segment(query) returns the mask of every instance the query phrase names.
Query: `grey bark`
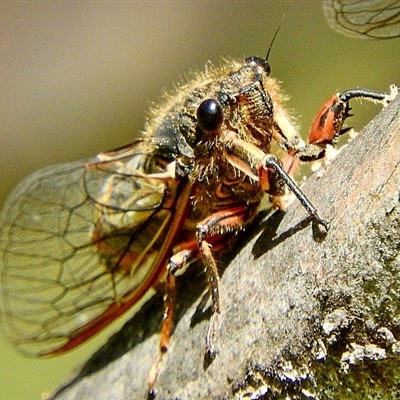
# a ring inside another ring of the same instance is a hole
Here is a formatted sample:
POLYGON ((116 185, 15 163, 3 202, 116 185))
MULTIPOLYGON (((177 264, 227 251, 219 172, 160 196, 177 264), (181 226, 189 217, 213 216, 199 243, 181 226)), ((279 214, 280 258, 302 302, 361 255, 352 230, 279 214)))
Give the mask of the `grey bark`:
MULTIPOLYGON (((314 173, 302 187, 323 218, 330 220, 331 228, 324 236, 307 216, 302 206, 296 201, 283 213, 274 213, 241 236, 240 249, 224 271, 220 283, 222 309, 215 338, 215 345, 219 352, 211 363, 204 362, 204 339, 210 310, 205 305, 205 277, 200 268, 180 278, 178 290, 179 305, 171 346, 162 364, 156 387, 159 399, 328 399, 400 398, 400 293, 399 233, 400 145, 400 97, 372 121, 356 139, 349 143, 320 177, 314 173)), ((140 399, 146 397, 148 371, 157 353, 162 306, 162 297, 156 296, 103 348, 89 360, 82 370, 55 398, 60 399, 140 399)))

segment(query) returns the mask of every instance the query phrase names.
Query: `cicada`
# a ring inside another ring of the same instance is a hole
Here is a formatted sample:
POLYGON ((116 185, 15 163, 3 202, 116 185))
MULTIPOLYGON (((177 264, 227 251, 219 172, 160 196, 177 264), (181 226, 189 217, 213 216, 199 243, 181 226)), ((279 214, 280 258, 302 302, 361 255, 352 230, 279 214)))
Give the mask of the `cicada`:
MULTIPOLYGON (((33 356, 47 356, 61 354, 86 341, 134 305, 152 288, 165 291, 166 307, 161 336, 160 355, 167 351, 173 322, 176 275, 194 261, 198 261, 206 273, 212 304, 212 315, 205 339, 207 352, 214 355, 213 338, 217 316, 220 312, 218 279, 219 274, 214 255, 229 249, 238 233, 252 223, 259 212, 262 199, 267 195, 275 205, 283 207, 282 197, 292 191, 315 221, 327 229, 328 225, 292 178, 298 162, 316 160, 324 157, 326 145, 334 143, 339 135, 344 133, 343 124, 349 113, 349 100, 358 96, 386 104, 392 98, 389 94, 356 89, 337 94, 328 101, 317 115, 307 143, 302 140, 284 106, 284 97, 276 80, 271 76, 268 58, 250 57, 240 61, 230 61, 219 67, 210 67, 167 99, 164 105, 154 111, 142 138, 126 146, 82 161, 45 168, 26 178, 11 194, 5 204, 0 217, 0 323, 4 333, 21 352, 33 356)), ((151 371, 149 380, 151 390, 157 377, 160 356, 151 371)))

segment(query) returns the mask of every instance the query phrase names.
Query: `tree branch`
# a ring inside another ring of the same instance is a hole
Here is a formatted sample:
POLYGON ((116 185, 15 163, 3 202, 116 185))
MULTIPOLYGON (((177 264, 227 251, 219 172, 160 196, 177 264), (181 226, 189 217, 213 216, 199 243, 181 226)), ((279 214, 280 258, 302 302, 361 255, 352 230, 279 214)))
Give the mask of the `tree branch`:
MULTIPOLYGON (((157 383, 158 399, 297 398, 361 398, 366 397, 395 398, 399 381, 400 327, 400 267, 398 258, 400 210, 399 205, 400 171, 400 97, 375 118, 356 139, 347 145, 319 179, 316 173, 308 179, 303 189, 323 217, 332 223, 328 234, 323 237, 313 225, 300 204, 295 201, 285 213, 276 213, 241 237, 244 245, 226 269, 220 281, 222 310, 214 343, 220 352, 209 365, 204 363, 204 341, 209 315, 200 311, 204 302, 205 278, 198 270, 188 277, 182 277, 178 288, 179 306, 171 346, 163 362, 157 383)), ((84 366, 82 371, 56 399, 138 399, 146 397, 147 375, 158 349, 158 331, 163 309, 161 296, 156 296, 140 310, 126 326, 84 366)))

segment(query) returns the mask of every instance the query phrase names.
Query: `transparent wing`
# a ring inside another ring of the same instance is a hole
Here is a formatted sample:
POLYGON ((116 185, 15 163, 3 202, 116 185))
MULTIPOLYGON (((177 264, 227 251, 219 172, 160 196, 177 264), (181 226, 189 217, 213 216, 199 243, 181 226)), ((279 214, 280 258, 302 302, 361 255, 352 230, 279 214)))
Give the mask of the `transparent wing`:
POLYGON ((162 247, 166 229, 172 216, 169 205, 173 203, 176 195, 176 184, 168 172, 168 163, 148 153, 146 144, 135 144, 129 148, 109 154, 105 153, 92 160, 49 167, 33 174, 23 181, 10 195, 0 215, 0 318, 1 328, 19 350, 30 355, 43 355, 76 346, 111 321, 129 305, 137 301, 159 276, 165 265, 159 265, 159 252, 162 247))
POLYGON ((362 38, 375 39, 394 38, 400 36, 400 0, 323 0, 323 6, 325 15, 331 27, 335 30, 348 36, 362 38))

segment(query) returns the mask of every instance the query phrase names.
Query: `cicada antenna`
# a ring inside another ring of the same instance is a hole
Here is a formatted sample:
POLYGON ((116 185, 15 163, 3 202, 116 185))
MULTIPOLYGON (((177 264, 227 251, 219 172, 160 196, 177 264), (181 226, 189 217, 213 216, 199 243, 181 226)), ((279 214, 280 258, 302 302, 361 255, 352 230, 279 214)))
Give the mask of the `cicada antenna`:
POLYGON ((268 50, 265 58, 265 62, 269 67, 269 58, 272 48, 273 45, 283 23, 285 16, 284 14, 281 21, 281 22, 277 28, 274 35, 272 39, 268 50))
POLYGON ((268 50, 265 59, 261 57, 256 56, 246 57, 245 62, 251 65, 255 65, 259 67, 262 67, 265 72, 266 72, 268 76, 271 72, 271 68, 269 62, 269 58, 274 42, 281 27, 283 22, 284 16, 283 16, 282 20, 275 32, 275 33, 272 39, 268 50))

